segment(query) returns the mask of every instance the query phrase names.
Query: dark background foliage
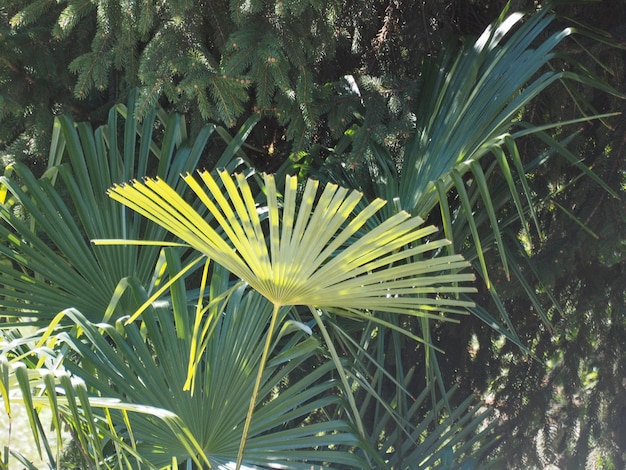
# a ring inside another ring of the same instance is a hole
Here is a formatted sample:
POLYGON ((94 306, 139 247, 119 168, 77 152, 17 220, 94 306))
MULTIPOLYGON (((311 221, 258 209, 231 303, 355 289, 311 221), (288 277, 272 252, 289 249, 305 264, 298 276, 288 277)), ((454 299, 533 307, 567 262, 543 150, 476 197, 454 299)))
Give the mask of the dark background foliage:
MULTIPOLYGON (((552 464, 559 468, 624 468, 626 455, 624 342, 625 296, 624 188, 626 121, 621 116, 607 123, 597 122, 580 126, 580 133, 568 147, 597 173, 620 197, 613 197, 587 178, 577 179, 572 168, 555 160, 535 174, 532 188, 546 200, 540 209, 544 240, 535 245, 532 256, 541 285, 536 288, 543 293, 543 300, 549 303, 546 290, 551 290, 561 310, 552 308, 552 329, 540 328, 533 321, 533 307, 525 296, 515 294, 520 287, 504 281, 500 285, 508 294, 507 308, 517 323, 518 332, 538 358, 534 360, 519 354, 513 345, 496 341, 492 330, 472 319, 472 328, 443 329, 441 341, 447 345, 445 359, 447 372, 465 385, 470 378, 473 388, 481 390, 487 385, 493 392, 490 398, 507 421, 502 430, 505 443, 497 452, 507 468, 544 468, 552 464), (470 347, 472 334, 481 348, 476 352, 470 347), (566 216, 559 207, 567 209, 576 219, 566 216), (557 188, 558 194, 547 195, 557 188)), ((566 19, 592 26, 610 35, 623 46, 626 42, 626 5, 613 2, 595 2, 591 4, 561 5, 560 11, 566 19)), ((584 39, 578 44, 567 44, 566 52, 586 64, 616 88, 624 91, 625 50, 584 39), (584 50, 590 50, 606 69, 584 57, 584 50)), ((527 112, 540 118, 570 118, 575 112, 572 97, 562 89, 555 93, 545 95, 527 112)), ((584 95, 597 110, 626 111, 623 101, 587 90, 584 95)), ((528 141, 524 154, 534 155, 537 143, 528 141)))

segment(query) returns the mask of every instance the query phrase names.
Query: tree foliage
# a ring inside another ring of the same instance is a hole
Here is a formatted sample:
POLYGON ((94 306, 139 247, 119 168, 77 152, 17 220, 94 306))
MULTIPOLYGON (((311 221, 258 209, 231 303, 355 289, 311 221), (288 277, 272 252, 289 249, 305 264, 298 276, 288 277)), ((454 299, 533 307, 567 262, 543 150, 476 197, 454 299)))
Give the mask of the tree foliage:
POLYGON ((140 116, 159 102, 191 115, 195 123, 208 119, 232 127, 241 123, 249 112, 261 113, 266 119, 266 135, 259 135, 255 144, 270 156, 277 147, 297 152, 328 143, 326 136, 340 136, 361 113, 359 103, 366 100, 365 126, 382 141, 387 130, 379 124, 396 122, 397 133, 406 127, 406 104, 415 98, 413 90, 423 56, 438 52, 448 34, 467 33, 477 34, 497 15, 506 2, 478 2, 470 6, 460 1, 440 6, 426 1, 422 6, 413 2, 323 2, 315 0, 241 2, 237 1, 123 2, 68 0, 51 4, 45 1, 14 0, 6 3, 2 11, 4 29, 0 46, 3 58, 1 94, 6 104, 2 150, 13 157, 45 156, 49 136, 38 136, 43 129, 49 129, 54 115, 69 113, 79 120, 104 121, 109 107, 124 98, 137 85, 142 89, 135 111, 140 116), (358 83, 360 97, 352 93, 358 83))

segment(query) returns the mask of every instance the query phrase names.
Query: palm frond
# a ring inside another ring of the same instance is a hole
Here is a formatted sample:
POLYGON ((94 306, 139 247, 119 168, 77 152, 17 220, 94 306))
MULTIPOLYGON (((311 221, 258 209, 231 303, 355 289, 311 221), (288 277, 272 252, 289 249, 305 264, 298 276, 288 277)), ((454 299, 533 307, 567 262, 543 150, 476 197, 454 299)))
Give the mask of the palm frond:
MULTIPOLYGON (((228 199, 209 172, 201 172, 200 177, 208 189, 208 194, 190 173, 184 178, 224 231, 226 239, 161 179, 155 179, 114 186, 110 191, 111 197, 158 223, 197 250, 235 274, 276 305, 305 305, 352 309, 368 309, 440 317, 437 311, 456 311, 467 304, 447 297, 425 297, 429 294, 467 292, 473 289, 454 285, 473 280, 469 274, 441 274, 468 266, 460 256, 426 257, 448 243, 444 240, 422 243, 422 239, 438 230, 433 227, 419 228, 423 221, 404 212, 397 214, 355 240, 350 240, 385 203, 381 200, 374 201, 364 210, 352 218, 353 212, 362 195, 328 184, 318 196, 316 180, 307 181, 300 206, 296 213, 298 186, 296 177, 287 177, 283 199, 280 204, 272 175, 265 176, 269 230, 269 239, 265 235, 251 188, 243 175, 231 176, 225 170, 218 174, 228 194, 228 199)), ((120 240, 96 240, 97 244, 121 243, 120 240)))
MULTIPOLYGON (((0 252, 6 261, 0 267, 3 316, 29 317, 44 324, 65 308, 76 308, 92 320, 100 320, 106 311, 119 317, 138 308, 128 296, 117 300, 116 306, 109 304, 121 280, 132 278, 137 279, 141 285, 149 286, 154 277, 154 268, 160 255, 160 246, 131 246, 101 247, 92 245, 88 240, 96 238, 142 238, 150 240, 162 240, 168 236, 165 230, 140 218, 107 197, 106 192, 111 185, 150 174, 164 179, 181 191, 185 190, 178 177, 181 172, 193 171, 204 156, 204 151, 216 128, 207 124, 192 138, 188 137, 185 123, 181 115, 152 111, 140 122, 127 112, 134 107, 134 92, 126 106, 120 104, 111 110, 107 123, 94 130, 86 123, 76 124, 63 115, 56 120, 48 168, 42 178, 36 178, 24 164, 14 163, 0 179, 0 252)), ((219 165, 234 168, 242 164, 241 145, 256 121, 255 116, 234 136, 229 137, 219 165)))
MULTIPOLYGON (((235 461, 263 343, 267 323, 250 318, 268 318, 273 307, 262 297, 241 285, 220 309, 197 371, 195 391, 183 391, 187 368, 181 366, 187 359, 191 338, 179 338, 169 307, 152 308, 144 314, 141 328, 136 322, 126 326, 121 318, 115 325, 91 323, 75 309, 63 312, 81 332, 79 337, 67 331, 56 331, 57 354, 64 353, 58 369, 27 369, 21 362, 2 356, 3 398, 14 406, 25 406, 35 421, 39 407, 51 408, 56 419, 54 429, 68 423, 79 446, 95 462, 103 464, 105 456, 112 461, 128 459, 134 468, 162 468, 170 465, 174 457, 179 463, 190 459, 200 466, 219 466, 235 461), (4 390, 22 392, 5 395, 4 390)), ((332 363, 320 363, 310 375, 293 374, 318 350, 319 342, 298 328, 286 330, 273 345, 262 379, 257 406, 250 427, 244 464, 307 469, 316 464, 340 464, 355 468, 362 468, 362 460, 348 451, 332 450, 332 446, 342 445, 349 449, 359 443, 348 424, 339 419, 306 421, 312 412, 339 406, 340 400, 334 390, 339 383, 331 377, 332 363)), ((192 318, 193 308, 177 313, 192 318)))
MULTIPOLYGON (((159 224, 204 255, 246 282, 274 305, 238 455, 237 466, 241 463, 260 384, 274 331, 279 324, 278 315, 281 306, 307 305, 321 330, 343 384, 359 433, 363 436, 363 429, 345 373, 317 309, 327 306, 345 315, 371 319, 373 310, 431 318, 447 319, 442 313, 457 313, 472 304, 453 296, 474 290, 461 284, 473 280, 473 276, 458 272, 468 264, 459 256, 431 256, 448 243, 444 240, 423 243, 423 239, 437 231, 434 227, 419 228, 424 221, 405 212, 397 213, 366 233, 359 233, 370 218, 384 206, 384 201, 376 200, 354 215, 362 195, 328 183, 318 195, 318 181, 307 180, 298 208, 298 178, 287 176, 281 202, 272 175, 264 176, 269 237, 265 235, 256 202, 246 177, 240 174, 233 177, 226 171, 218 172, 223 189, 209 172, 198 174, 208 191, 189 173, 184 179, 215 220, 223 234, 218 231, 162 179, 155 179, 114 186, 110 191, 111 197, 159 224)), ((195 363, 205 349, 192 347, 187 388, 192 388, 196 371, 195 363)), ((196 344, 203 345, 208 327, 198 327, 205 309, 198 309, 196 320, 196 344)), ((124 240, 95 240, 99 244, 120 244, 124 240)), ((140 308, 128 321, 133 320, 143 312, 140 308)))

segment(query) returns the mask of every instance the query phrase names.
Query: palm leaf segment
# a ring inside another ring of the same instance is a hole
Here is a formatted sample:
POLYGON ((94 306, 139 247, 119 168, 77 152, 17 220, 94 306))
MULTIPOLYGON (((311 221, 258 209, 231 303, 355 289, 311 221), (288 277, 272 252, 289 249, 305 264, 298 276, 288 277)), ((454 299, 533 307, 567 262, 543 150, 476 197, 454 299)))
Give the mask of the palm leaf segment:
POLYGON ((370 231, 360 232, 364 225, 386 202, 377 199, 352 218, 352 213, 363 195, 328 183, 318 197, 318 181, 307 180, 300 205, 297 211, 298 180, 287 175, 283 201, 281 206, 273 175, 265 175, 269 229, 269 241, 266 237, 252 192, 244 175, 231 176, 224 171, 218 173, 225 192, 209 172, 199 174, 209 193, 188 173, 184 179, 220 225, 225 237, 214 228, 162 179, 155 179, 114 186, 109 192, 110 196, 166 228, 185 242, 245 281, 275 305, 307 305, 322 308, 363 309, 431 316, 443 311, 453 312, 469 304, 453 298, 426 295, 465 292, 473 290, 457 283, 473 280, 473 275, 455 272, 468 265, 460 255, 433 257, 423 256, 448 244, 445 239, 425 243, 423 239, 437 231, 434 226, 419 228, 424 221, 405 212, 397 213, 370 231))

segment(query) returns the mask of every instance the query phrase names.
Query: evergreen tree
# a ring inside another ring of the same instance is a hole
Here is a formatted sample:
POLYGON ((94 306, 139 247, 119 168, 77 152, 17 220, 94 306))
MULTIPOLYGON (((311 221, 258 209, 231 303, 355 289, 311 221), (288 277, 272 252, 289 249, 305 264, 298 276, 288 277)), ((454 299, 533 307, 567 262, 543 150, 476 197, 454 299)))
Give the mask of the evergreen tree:
POLYGON ((142 94, 135 111, 139 117, 158 102, 188 115, 197 129, 206 119, 230 127, 240 124, 251 111, 266 117, 252 143, 259 148, 261 161, 280 153, 314 149, 331 145, 357 122, 354 156, 361 154, 367 139, 390 142, 389 133, 404 134, 422 57, 437 52, 449 34, 481 32, 506 2, 472 2, 471 7, 462 1, 417 3, 408 0, 388 2, 296 0, 215 1, 211 0, 158 2, 65 0, 53 3, 43 0, 11 0, 4 3, 2 17, 0 96, 3 104, 1 153, 39 159, 46 153, 48 132, 54 115, 69 113, 79 120, 105 121, 104 113, 112 103, 124 100, 131 88, 140 85, 142 94))
POLYGON ((5 150, 17 153, 17 140, 37 129, 39 133, 50 128, 52 114, 71 111, 80 118, 80 107, 87 107, 93 120, 100 104, 123 97, 129 89, 140 83, 142 92, 136 111, 139 117, 163 98, 181 111, 198 110, 198 119, 218 121, 232 128, 246 111, 271 114, 289 128, 286 138, 296 140, 301 147, 312 135, 323 107, 319 103, 325 92, 317 76, 333 59, 342 34, 339 23, 344 14, 340 4, 315 1, 269 1, 239 2, 213 1, 148 3, 71 0, 56 3, 51 9, 48 1, 18 1, 6 5, 2 10, 4 30, 1 53, 4 59, 2 99, 4 116, 13 126, 1 126, 7 130, 3 140, 5 150), (67 106, 81 103, 77 110, 67 106))
POLYGON ((54 40, 52 34, 52 27, 60 10, 47 2, 35 2, 23 11, 23 21, 36 24, 27 28, 15 28, 14 16, 19 9, 26 6, 26 2, 4 2, 0 11, 0 103, 0 147, 4 154, 10 154, 32 162, 43 161, 51 135, 53 115, 59 113, 71 113, 86 118, 87 114, 80 113, 85 104, 75 99, 67 86, 70 76, 67 66, 71 49, 73 53, 81 53, 81 46, 84 42, 84 37, 78 33, 64 40, 54 40))

